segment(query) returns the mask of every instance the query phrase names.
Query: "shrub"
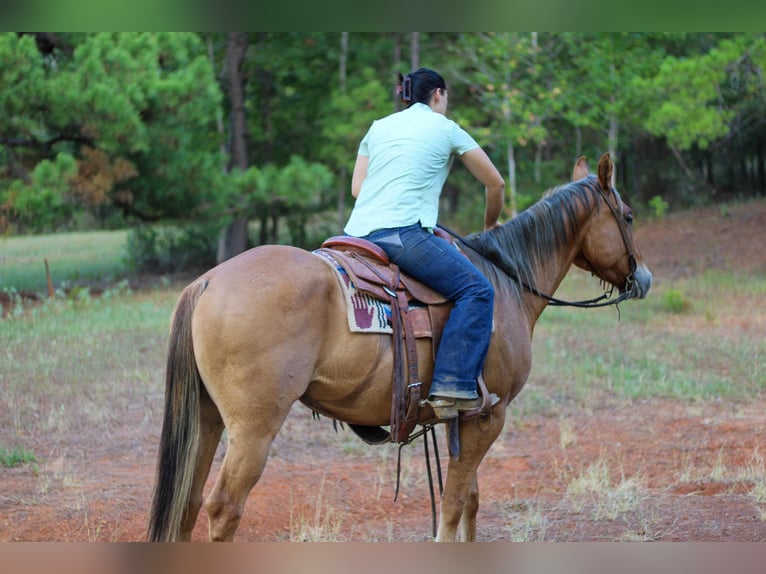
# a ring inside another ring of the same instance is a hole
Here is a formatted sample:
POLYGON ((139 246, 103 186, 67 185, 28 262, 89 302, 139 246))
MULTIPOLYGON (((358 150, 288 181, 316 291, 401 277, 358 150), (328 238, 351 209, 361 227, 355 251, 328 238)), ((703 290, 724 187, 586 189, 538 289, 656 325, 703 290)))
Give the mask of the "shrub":
POLYGON ((37 459, 34 454, 22 448, 17 447, 12 450, 4 449, 6 448, 0 448, 0 466, 7 467, 12 467, 32 462, 37 462, 37 459))
POLYGON ((691 308, 691 304, 678 289, 672 288, 667 290, 663 293, 662 300, 663 306, 669 311, 673 313, 682 313, 687 311, 691 308))
POLYGON ((648 202, 654 216, 659 219, 663 218, 667 214, 669 207, 668 202, 664 200, 661 196, 655 196, 648 202))
POLYGON ((183 227, 147 226, 136 227, 129 232, 126 242, 125 253, 126 262, 133 270, 141 272, 157 272, 162 273, 204 269, 215 266, 217 240, 219 229, 210 225, 196 224, 183 227))

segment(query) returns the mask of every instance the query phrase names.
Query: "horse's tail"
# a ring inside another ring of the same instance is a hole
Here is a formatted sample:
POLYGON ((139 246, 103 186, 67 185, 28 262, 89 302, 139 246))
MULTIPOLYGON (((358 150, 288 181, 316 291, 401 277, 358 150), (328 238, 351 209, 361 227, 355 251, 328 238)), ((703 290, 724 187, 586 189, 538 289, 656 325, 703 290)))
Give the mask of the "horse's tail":
POLYGON ((196 462, 199 439, 199 414, 201 379, 194 357, 191 326, 193 312, 199 298, 207 286, 207 281, 198 281, 185 289, 174 310, 168 344, 166 375, 165 408, 157 464, 156 477, 148 528, 148 541, 155 542, 177 540, 190 497, 196 462))

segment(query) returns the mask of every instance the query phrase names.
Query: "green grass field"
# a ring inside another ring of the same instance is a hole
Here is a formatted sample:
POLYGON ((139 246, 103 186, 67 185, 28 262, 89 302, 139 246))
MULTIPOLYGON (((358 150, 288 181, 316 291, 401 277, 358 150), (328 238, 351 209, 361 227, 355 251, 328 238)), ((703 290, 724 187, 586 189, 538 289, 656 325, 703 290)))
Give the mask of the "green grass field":
MULTIPOLYGON (((567 401, 590 407, 600 401, 663 397, 691 401, 721 398, 741 400, 761 395, 766 389, 766 359, 762 334, 756 333, 757 323, 750 324, 742 309, 757 309, 766 294, 766 277, 711 272, 692 279, 656 283, 646 300, 621 304, 619 316, 615 309, 586 310, 569 308, 550 308, 540 317, 535 330, 533 371, 523 393, 530 393, 523 400, 542 409, 548 403, 567 401)), ((596 288, 592 279, 583 272, 572 271, 560 290, 560 296, 574 299, 593 295, 596 288)))
POLYGON ((58 288, 62 285, 97 281, 106 283, 117 280, 129 271, 122 255, 127 235, 127 230, 119 230, 0 238, 0 290, 12 288, 19 291, 45 292, 47 288, 45 265, 44 260, 48 260, 54 285, 58 288))

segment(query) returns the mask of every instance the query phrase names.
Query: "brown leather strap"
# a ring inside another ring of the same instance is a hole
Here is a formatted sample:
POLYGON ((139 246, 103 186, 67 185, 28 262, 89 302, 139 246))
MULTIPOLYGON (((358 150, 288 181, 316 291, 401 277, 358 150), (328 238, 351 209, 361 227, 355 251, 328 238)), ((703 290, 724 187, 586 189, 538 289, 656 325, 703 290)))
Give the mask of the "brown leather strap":
POLYGON ((401 413, 403 420, 398 427, 399 434, 395 435, 397 442, 405 441, 416 424, 420 401, 422 384, 419 378, 417 351, 413 325, 408 310, 409 306, 404 291, 398 291, 397 296, 400 315, 403 319, 404 331, 404 340, 407 351, 408 375, 407 386, 403 395, 403 401, 401 413))
POLYGON ((400 434, 400 422, 403 418, 401 414, 402 405, 404 400, 404 388, 405 384, 404 369, 402 326, 402 322, 401 311, 397 303, 397 299, 396 295, 391 295, 391 312, 393 355, 394 355, 393 368, 393 377, 392 400, 390 420, 390 433, 393 440, 396 440, 400 434))
MULTIPOLYGON (((375 275, 379 278, 380 282, 392 292, 396 291, 400 282, 400 271, 398 266, 391 264, 390 266, 394 271, 393 277, 386 277, 379 269, 376 265, 371 264, 369 260, 355 252, 349 252, 350 256, 361 263, 375 275)), ((395 300, 391 294, 392 298, 392 304, 395 304, 395 300)))

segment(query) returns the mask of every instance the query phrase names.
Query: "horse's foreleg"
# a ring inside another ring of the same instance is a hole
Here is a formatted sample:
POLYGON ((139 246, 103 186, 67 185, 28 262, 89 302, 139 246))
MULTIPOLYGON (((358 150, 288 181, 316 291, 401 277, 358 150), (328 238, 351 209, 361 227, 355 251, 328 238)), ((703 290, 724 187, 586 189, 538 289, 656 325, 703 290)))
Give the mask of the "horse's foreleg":
POLYGON ((189 501, 181 525, 179 536, 181 541, 190 541, 198 515, 203 503, 203 491, 223 430, 223 423, 219 412, 204 390, 200 405, 199 451, 189 501))
POLYGON ((473 542, 476 538, 476 517, 479 506, 479 495, 478 482, 476 472, 474 472, 472 481, 469 487, 466 499, 464 504, 457 534, 457 539, 466 542, 473 542))
MULTIPOLYGON (((470 488, 475 476, 475 470, 478 462, 465 460, 465 452, 461 452, 460 460, 450 459, 445 487, 441 498, 439 524, 435 541, 442 542, 454 541, 458 539, 458 527, 461 523, 464 510, 468 501, 470 488)), ((478 507, 478 499, 475 506, 478 507)))
POLYGON ((493 414, 488 421, 471 420, 460 424, 461 453, 458 459, 450 459, 444 491, 441 499, 439 524, 436 541, 453 541, 457 540, 470 541, 475 540, 476 528, 476 517, 479 506, 479 494, 477 476, 477 469, 487 451, 502 430, 504 421, 503 411, 500 415, 493 414))

